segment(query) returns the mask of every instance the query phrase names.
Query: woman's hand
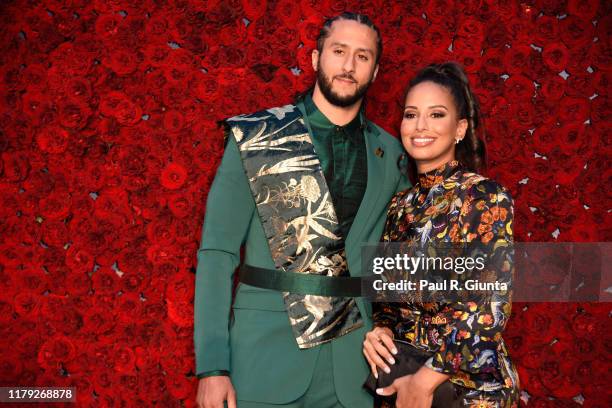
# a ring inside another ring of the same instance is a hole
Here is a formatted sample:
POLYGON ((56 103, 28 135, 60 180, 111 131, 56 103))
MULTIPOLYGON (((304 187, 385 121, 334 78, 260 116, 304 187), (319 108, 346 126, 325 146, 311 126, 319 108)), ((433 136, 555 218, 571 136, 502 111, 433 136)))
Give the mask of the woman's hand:
POLYGON ((366 334, 363 344, 363 353, 370 365, 371 371, 375 378, 378 378, 377 367, 388 373, 390 372, 389 364, 394 364, 395 360, 391 354, 397 354, 397 350, 393 342, 393 333, 389 328, 383 327, 376 327, 366 334))
POLYGON ((422 367, 414 374, 397 378, 389 387, 377 389, 377 394, 384 396, 390 396, 397 392, 396 408, 431 408, 434 392, 437 387, 449 378, 449 376, 435 371, 426 367, 422 367))

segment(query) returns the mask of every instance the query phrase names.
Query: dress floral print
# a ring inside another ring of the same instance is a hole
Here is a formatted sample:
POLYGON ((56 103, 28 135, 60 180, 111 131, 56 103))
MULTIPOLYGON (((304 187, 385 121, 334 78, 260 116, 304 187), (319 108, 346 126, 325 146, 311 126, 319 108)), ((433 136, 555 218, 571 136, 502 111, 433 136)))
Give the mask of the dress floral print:
MULTIPOLYGON (((511 304, 507 297, 505 301, 484 301, 422 302, 412 299, 399 303, 374 303, 374 325, 388 327, 393 331, 395 339, 406 341, 418 348, 433 354, 425 365, 434 370, 449 375, 452 383, 464 393, 463 402, 465 407, 518 407, 518 375, 510 360, 501 334, 510 316, 511 304)), ((426 244, 461 243, 476 247, 491 256, 491 261, 511 276, 513 266, 511 253, 513 213, 512 199, 507 190, 495 182, 480 175, 469 172, 456 161, 451 161, 433 171, 419 175, 418 183, 412 188, 395 195, 390 204, 382 241, 426 244)))

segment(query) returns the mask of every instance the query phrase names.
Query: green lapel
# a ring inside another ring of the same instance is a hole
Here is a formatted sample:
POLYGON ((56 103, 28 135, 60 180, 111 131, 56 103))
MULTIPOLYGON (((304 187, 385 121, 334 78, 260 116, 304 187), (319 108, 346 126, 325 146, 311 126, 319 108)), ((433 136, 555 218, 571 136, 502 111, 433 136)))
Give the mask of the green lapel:
MULTIPOLYGON (((363 232, 366 226, 372 221, 370 217, 374 210, 379 206, 382 199, 381 192, 385 179, 386 164, 383 147, 380 141, 380 134, 377 128, 369 122, 364 133, 364 137, 366 142, 367 160, 367 185, 364 197, 361 203, 345 242, 347 254, 347 258, 353 259, 356 257, 360 258, 360 244, 364 241, 363 232), (356 255, 352 251, 357 251, 356 255)), ((351 276, 357 276, 361 275, 361 271, 351 271, 351 276)))

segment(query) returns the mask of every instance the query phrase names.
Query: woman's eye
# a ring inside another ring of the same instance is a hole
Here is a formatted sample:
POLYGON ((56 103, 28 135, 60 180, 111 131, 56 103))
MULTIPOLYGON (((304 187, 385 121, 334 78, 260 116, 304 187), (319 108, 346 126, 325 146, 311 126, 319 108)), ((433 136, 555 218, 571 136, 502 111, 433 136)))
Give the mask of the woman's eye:
POLYGON ((416 117, 415 113, 410 112, 406 112, 404 115, 404 118, 411 119, 416 117))
POLYGON ((444 113, 440 112, 434 112, 433 114, 432 112, 432 117, 437 118, 442 118, 446 115, 444 113))

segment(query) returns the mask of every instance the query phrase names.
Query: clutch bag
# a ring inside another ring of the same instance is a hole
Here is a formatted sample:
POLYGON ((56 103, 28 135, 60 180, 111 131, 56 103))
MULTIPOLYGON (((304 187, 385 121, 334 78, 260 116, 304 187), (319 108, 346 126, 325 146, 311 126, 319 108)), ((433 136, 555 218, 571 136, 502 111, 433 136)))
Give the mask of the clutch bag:
MULTIPOLYGON (((394 403, 396 398, 396 394, 385 397, 376 394, 376 389, 390 386, 395 379, 406 375, 415 374, 425 363, 432 355, 433 353, 418 349, 409 343, 398 340, 393 340, 398 352, 394 357, 396 363, 389 366, 390 370, 389 374, 378 368, 378 380, 370 373, 364 385, 365 388, 374 395, 385 400, 390 403, 394 403)), ((463 407, 462 401, 463 393, 460 386, 456 386, 449 381, 446 381, 438 386, 434 392, 432 408, 459 408, 463 407)))

